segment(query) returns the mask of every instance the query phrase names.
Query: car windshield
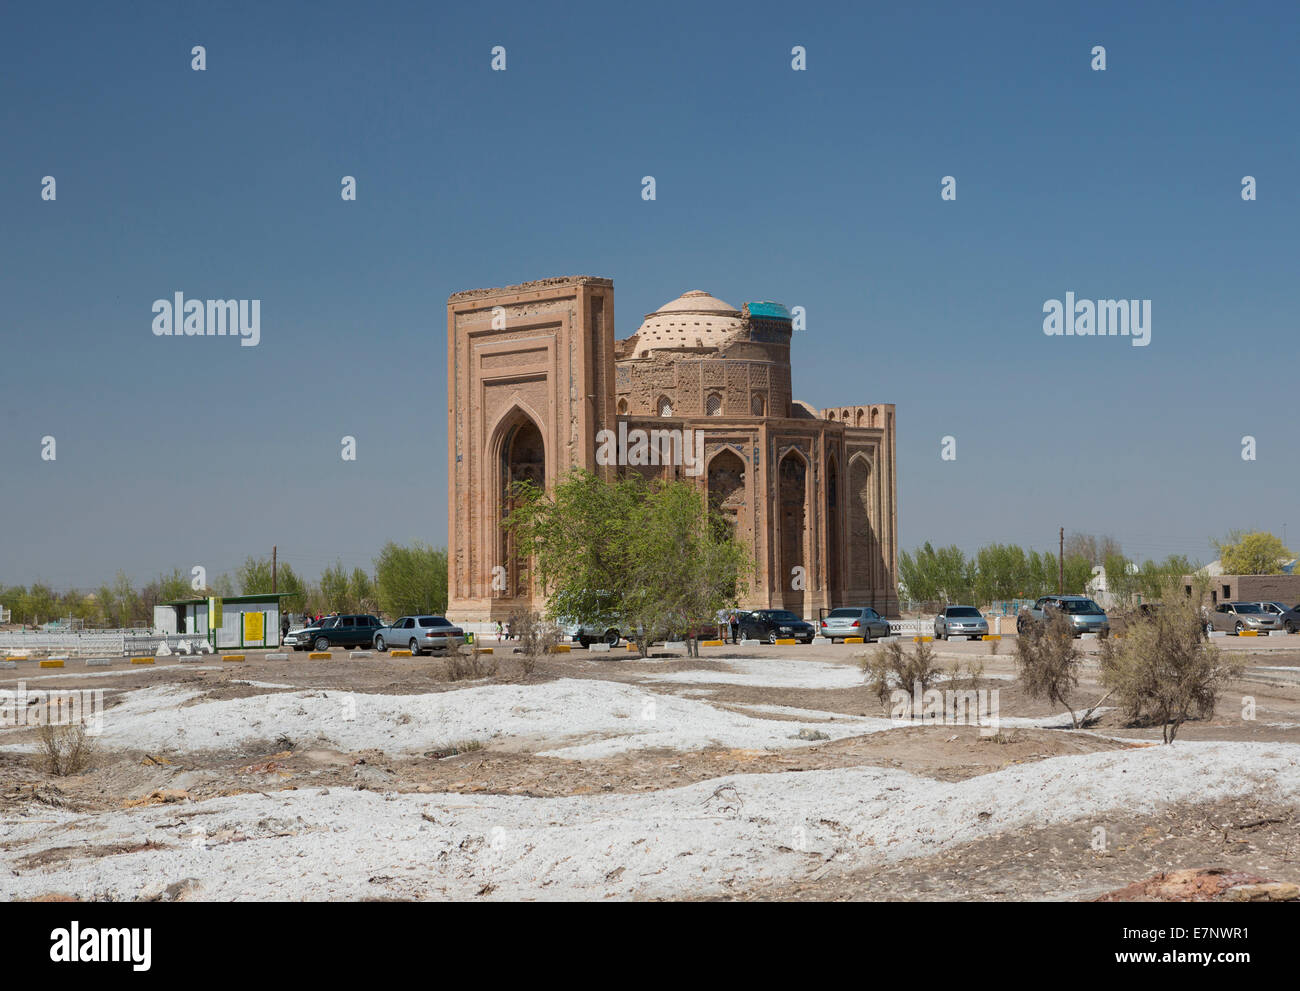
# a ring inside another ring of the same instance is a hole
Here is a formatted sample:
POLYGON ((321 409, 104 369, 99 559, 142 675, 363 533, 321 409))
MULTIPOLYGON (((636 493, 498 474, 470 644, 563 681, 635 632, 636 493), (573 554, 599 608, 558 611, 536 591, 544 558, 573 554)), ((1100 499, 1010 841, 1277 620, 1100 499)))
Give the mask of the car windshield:
POLYGON ((1253 603, 1237 603, 1234 610, 1239 614, 1258 614, 1262 613, 1261 607, 1253 603))
POLYGON ((973 607, 949 607, 946 612, 948 617, 961 618, 980 618, 981 615, 978 610, 973 607))
POLYGON ((796 615, 789 611, 779 610, 774 610, 767 613, 768 618, 775 621, 784 622, 802 622, 796 615))
POLYGON ((1103 611, 1100 606, 1090 599, 1083 599, 1079 600, 1062 600, 1061 607, 1066 613, 1075 614, 1102 614, 1103 611))
POLYGON ((451 625, 447 620, 441 617, 420 617, 418 621, 420 626, 425 628, 434 627, 442 627, 451 625))

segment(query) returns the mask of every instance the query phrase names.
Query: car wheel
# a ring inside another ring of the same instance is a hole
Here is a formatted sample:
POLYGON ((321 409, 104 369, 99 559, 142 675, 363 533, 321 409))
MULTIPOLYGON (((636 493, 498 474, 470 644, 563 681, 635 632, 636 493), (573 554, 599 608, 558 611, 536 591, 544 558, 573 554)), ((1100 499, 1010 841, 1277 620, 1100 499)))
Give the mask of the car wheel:
POLYGON ((1285 632, 1289 634, 1293 634, 1297 631, 1294 623, 1290 621, 1285 622, 1285 632))
POLYGON ((413 639, 409 643, 409 649, 411 650, 412 656, 421 656, 421 649, 417 640, 413 639))
POLYGON ((775 644, 777 639, 778 639, 776 630, 771 630, 768 635, 768 640, 769 644, 775 644))
POLYGON ((604 641, 606 643, 612 648, 618 646, 620 639, 620 631, 612 628, 605 632, 604 641))
POLYGON ((1241 622, 1237 622, 1235 626, 1235 632, 1238 636, 1241 634, 1244 628, 1244 624, 1241 622))
POLYGON ((319 652, 326 652, 330 650, 331 646, 329 640, 325 638, 318 638, 315 643, 315 650, 319 652))
POLYGON ((381 652, 385 652, 387 649, 385 642, 382 636, 376 636, 374 644, 375 649, 381 652))

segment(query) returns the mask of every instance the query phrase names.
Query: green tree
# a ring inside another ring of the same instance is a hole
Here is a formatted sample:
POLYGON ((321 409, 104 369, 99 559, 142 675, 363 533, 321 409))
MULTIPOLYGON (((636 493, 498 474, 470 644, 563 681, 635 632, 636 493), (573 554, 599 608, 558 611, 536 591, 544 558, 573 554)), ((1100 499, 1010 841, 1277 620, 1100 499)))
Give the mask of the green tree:
POLYGON ((374 563, 373 595, 381 612, 390 619, 406 614, 430 613, 443 615, 447 607, 447 551, 418 542, 406 547, 391 541, 384 545, 374 563))
POLYGON ((747 551, 711 513, 699 488, 687 482, 648 482, 636 475, 607 482, 588 472, 575 469, 548 493, 528 483, 516 487, 513 493, 515 508, 504 523, 526 555, 535 562, 537 580, 548 596, 548 615, 588 623, 602 623, 615 616, 631 631, 642 631, 636 637, 643 657, 654 640, 691 634, 698 625, 712 622, 717 610, 736 603, 746 592, 754 564, 747 551))
POLYGON ((913 554, 904 552, 900 555, 899 574, 909 599, 921 602, 945 601, 951 603, 968 601, 974 596, 973 585, 976 565, 955 545, 936 550, 927 542, 913 554))
POLYGON ((1278 537, 1266 531, 1245 532, 1233 529, 1223 541, 1212 541, 1225 574, 1254 575, 1269 575, 1282 573, 1282 566, 1293 556, 1278 537))
POLYGON ((323 569, 318 584, 322 601, 322 611, 351 612, 349 596, 349 576, 340 561, 323 569))

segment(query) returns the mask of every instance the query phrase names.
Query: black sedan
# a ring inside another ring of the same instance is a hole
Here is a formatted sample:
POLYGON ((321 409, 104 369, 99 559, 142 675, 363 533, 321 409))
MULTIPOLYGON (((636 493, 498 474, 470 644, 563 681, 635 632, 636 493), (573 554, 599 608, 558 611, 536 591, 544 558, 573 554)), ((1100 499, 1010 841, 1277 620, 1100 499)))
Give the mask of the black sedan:
POLYGON ((779 639, 795 639, 805 643, 811 643, 816 633, 815 627, 788 610, 762 609, 740 615, 739 631, 742 638, 765 640, 772 644, 779 639))

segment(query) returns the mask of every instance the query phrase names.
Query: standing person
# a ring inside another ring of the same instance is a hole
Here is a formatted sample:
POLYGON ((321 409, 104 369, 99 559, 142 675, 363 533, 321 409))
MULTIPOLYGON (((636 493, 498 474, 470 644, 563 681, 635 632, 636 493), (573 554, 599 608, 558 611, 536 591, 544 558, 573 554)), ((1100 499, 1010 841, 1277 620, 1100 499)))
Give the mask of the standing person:
POLYGON ((281 644, 282 644, 290 629, 290 623, 287 613, 282 618, 280 631, 281 635, 281 644))
POLYGON ((730 613, 729 622, 731 637, 731 643, 734 644, 738 643, 739 625, 739 616, 737 611, 733 609, 730 613))
POLYGON ((499 643, 502 639, 503 631, 503 627, 502 622, 498 619, 496 622, 496 638, 499 643))

